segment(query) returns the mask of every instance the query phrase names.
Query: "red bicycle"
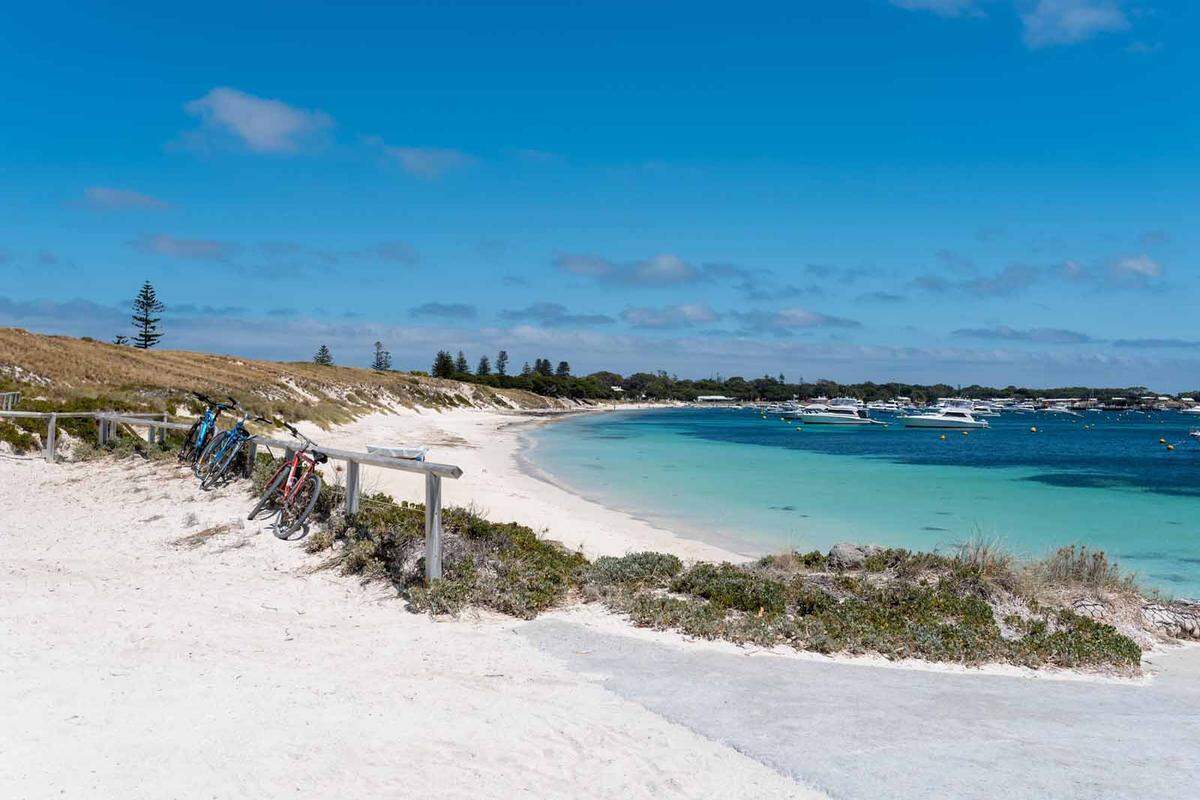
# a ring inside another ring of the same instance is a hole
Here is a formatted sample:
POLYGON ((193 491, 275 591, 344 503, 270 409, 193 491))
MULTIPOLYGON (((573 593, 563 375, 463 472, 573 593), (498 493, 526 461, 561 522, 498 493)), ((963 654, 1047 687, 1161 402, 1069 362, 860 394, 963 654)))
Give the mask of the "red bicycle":
POLYGON ((247 518, 252 520, 267 509, 279 515, 273 531, 278 538, 289 539, 293 533, 304 526, 318 500, 322 484, 315 465, 328 462, 328 456, 316 450, 316 445, 291 425, 282 423, 289 432, 303 443, 302 447, 294 451, 290 457, 285 459, 267 484, 263 494, 247 518))

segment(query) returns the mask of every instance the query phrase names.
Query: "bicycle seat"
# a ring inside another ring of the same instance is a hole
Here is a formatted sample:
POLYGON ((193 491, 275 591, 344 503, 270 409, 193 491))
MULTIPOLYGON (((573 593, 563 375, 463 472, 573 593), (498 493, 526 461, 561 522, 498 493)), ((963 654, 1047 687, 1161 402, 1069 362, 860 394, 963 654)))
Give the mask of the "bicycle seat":
POLYGON ((318 463, 326 463, 328 460, 328 456, 321 452, 314 452, 313 455, 314 460, 318 463))

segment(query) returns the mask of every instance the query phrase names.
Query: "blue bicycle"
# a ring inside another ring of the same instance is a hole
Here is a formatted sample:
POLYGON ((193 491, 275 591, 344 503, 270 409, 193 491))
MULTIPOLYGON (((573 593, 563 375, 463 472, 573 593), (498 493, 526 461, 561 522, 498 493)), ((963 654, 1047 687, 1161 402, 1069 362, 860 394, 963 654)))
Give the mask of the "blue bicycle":
MULTIPOLYGON (((234 477, 239 472, 239 466, 244 472, 249 450, 246 446, 254 437, 245 427, 245 423, 252 417, 235 402, 234 406, 242 415, 230 430, 218 433, 213 437, 196 462, 195 472, 200 481, 201 490, 208 490, 234 477)), ((257 415, 254 420, 266 423, 270 421, 257 415)))
POLYGON ((222 412, 233 408, 236 403, 232 397, 228 398, 231 403, 222 403, 215 401, 200 393, 192 392, 194 396, 206 404, 206 409, 189 430, 185 441, 178 454, 179 462, 195 464, 217 431, 217 422, 222 412))

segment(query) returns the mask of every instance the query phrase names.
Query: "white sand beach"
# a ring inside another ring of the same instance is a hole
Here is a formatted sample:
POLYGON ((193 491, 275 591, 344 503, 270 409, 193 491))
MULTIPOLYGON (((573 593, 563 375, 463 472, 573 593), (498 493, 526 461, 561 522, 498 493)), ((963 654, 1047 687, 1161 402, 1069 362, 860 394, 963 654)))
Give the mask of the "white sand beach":
MULTIPOLYGON (((0 796, 7 798, 226 798, 411 796, 437 798, 819 797, 773 769, 616 695, 514 633, 521 623, 492 615, 444 621, 407 613, 391 588, 311 568, 319 559, 243 519, 249 501, 243 484, 207 496, 183 470, 133 461, 49 465, 37 459, 0 457, 0 598, 0 796), (229 526, 188 545, 179 539, 216 526, 229 526)), ((481 501, 502 515, 535 484, 500 485, 498 456, 458 444, 446 460, 461 461, 469 476, 450 498, 465 503, 482 484, 481 501)), ((599 536, 603 514, 596 510, 578 543, 615 550, 657 534, 632 524, 608 541, 599 536)), ((428 428, 479 440, 472 430, 497 418, 457 413, 417 417, 428 428)), ((563 512, 544 499, 535 506, 549 525, 563 512)), ((356 436, 374 436, 366 425, 356 436)))

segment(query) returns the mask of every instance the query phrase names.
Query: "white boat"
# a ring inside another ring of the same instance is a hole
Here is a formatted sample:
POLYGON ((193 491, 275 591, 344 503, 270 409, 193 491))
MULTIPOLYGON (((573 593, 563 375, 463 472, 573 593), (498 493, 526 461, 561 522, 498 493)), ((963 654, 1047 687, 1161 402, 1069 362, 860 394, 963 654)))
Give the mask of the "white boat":
POLYGON ((1193 406, 1180 409, 1179 413, 1190 415, 1200 415, 1200 406, 1193 406))
POLYGON ((1051 413, 1062 414, 1072 416, 1080 416, 1079 412, 1073 410, 1063 405, 1050 405, 1043 409, 1044 412, 1051 413))
POLYGON ((840 404, 811 404, 788 416, 805 424, 850 425, 849 426, 885 425, 887 424, 870 418, 866 409, 856 405, 840 404))
POLYGON ((989 424, 986 420, 976 419, 969 410, 954 408, 942 408, 932 412, 900 417, 905 427, 922 428, 967 429, 988 428, 989 424))

